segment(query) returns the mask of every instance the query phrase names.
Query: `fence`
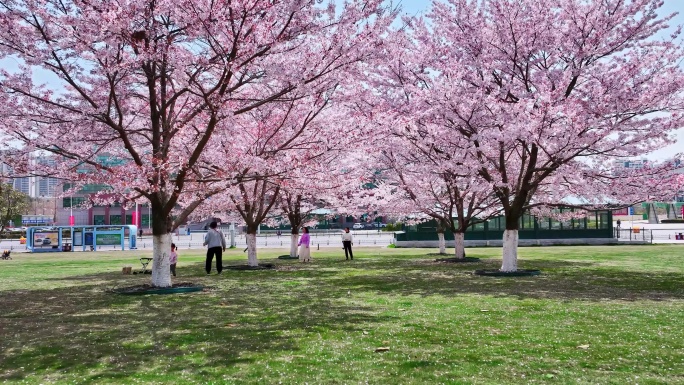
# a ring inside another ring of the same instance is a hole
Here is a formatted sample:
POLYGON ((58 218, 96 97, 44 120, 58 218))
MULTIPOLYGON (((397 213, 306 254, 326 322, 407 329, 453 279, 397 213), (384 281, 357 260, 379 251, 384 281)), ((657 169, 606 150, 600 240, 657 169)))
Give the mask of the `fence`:
POLYGON ((684 241, 684 228, 678 229, 644 229, 636 227, 634 228, 615 228, 614 230, 615 236, 619 241, 624 242, 628 241, 657 242, 661 243, 670 241, 675 242, 680 241, 684 241))
MULTIPOLYGON (((355 246, 386 246, 394 242, 394 232, 364 231, 355 232, 353 234, 355 246)), ((281 248, 290 247, 291 238, 289 233, 284 233, 279 236, 274 232, 265 233, 264 232, 256 237, 257 247, 281 248)), ((317 248, 328 247, 341 247, 341 231, 337 230, 332 232, 323 231, 310 233, 312 246, 317 248)), ((172 240, 179 249, 197 249, 204 248, 203 241, 205 232, 194 232, 189 235, 181 234, 172 236, 172 240)), ((0 240, 0 248, 11 250, 26 250, 25 245, 20 245, 18 240, 0 240)), ((137 247, 140 249, 147 249, 152 248, 152 236, 145 235, 137 240, 137 247)), ((238 249, 247 247, 245 234, 235 234, 235 244, 238 249)), ((230 233, 226 231, 225 235, 227 243, 230 244, 230 233)), ((103 246, 98 246, 98 250, 109 250, 111 247, 103 246)), ((112 250, 117 249, 113 245, 112 250)))
POLYGON ((652 243, 654 234, 652 229, 642 229, 637 227, 633 228, 617 228, 617 226, 614 230, 614 235, 617 240, 621 242, 647 242, 652 243))

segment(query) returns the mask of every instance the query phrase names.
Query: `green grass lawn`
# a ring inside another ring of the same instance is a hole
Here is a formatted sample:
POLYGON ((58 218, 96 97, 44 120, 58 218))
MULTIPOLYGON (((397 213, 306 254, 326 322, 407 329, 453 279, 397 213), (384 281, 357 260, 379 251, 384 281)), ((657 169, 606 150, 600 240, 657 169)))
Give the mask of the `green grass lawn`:
MULTIPOLYGON (((109 293, 106 289, 148 283, 149 275, 121 276, 123 265, 139 266, 137 258, 149 252, 114 252, 14 255, 13 261, 0 261, 0 383, 50 383, 281 384, 529 384, 684 384, 684 246, 555 247, 520 248, 520 268, 541 268, 543 275, 516 279, 472 276, 473 269, 499 267, 500 248, 468 249, 468 255, 483 258, 480 263, 460 264, 435 263, 427 249, 357 249, 354 262, 344 261, 342 250, 314 251, 314 263, 301 265, 295 261, 272 260, 284 250, 261 251, 260 260, 278 264, 273 271, 224 271, 223 275, 204 275, 201 251, 180 251, 177 282, 195 282, 211 287, 206 292, 174 295, 123 296, 109 293), (388 352, 375 352, 377 347, 390 347, 388 352)), ((230 250, 224 265, 247 261, 241 250, 230 250)))

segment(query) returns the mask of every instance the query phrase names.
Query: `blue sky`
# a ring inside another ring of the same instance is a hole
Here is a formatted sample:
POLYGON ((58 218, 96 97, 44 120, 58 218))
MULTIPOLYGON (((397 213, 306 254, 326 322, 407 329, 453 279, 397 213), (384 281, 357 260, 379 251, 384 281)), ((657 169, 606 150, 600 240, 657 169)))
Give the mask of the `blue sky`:
MULTIPOLYGON (((396 0, 399 1, 405 13, 413 15, 426 11, 429 7, 431 1, 421 0, 396 0)), ((676 12, 684 13, 684 0, 665 0, 665 5, 661 8, 664 14, 668 14, 676 12)), ((684 15, 678 15, 677 20, 677 24, 684 24, 684 15)))
MULTIPOLYGON (((654 160, 662 160, 670 158, 679 153, 684 152, 684 129, 680 129, 676 134, 677 143, 662 149, 651 154, 648 158, 654 160)), ((670 24, 673 31, 677 25, 684 25, 684 0, 665 0, 661 11, 661 15, 668 15, 674 13, 679 13, 670 24)), ((403 13, 409 15, 420 15, 426 13, 432 1, 420 0, 400 0, 403 13)), ((684 40, 680 42, 684 45, 684 40)))
MULTIPOLYGON (((684 128, 676 132, 677 143, 668 147, 662 149, 653 153, 649 158, 653 160, 661 160, 670 158, 679 152, 684 152, 684 128)), ((402 13, 409 15, 420 15, 426 13, 431 3, 429 0, 386 0, 392 1, 395 5, 398 1, 402 8, 402 13)), ((662 15, 666 15, 679 12, 671 24, 671 29, 673 29, 678 25, 684 25, 684 0, 665 0, 664 5, 661 9, 662 15)), ((10 70, 16 68, 16 64, 9 61, 1 61, 0 65, 10 70)), ((44 74, 36 74, 38 78, 42 78, 41 80, 51 83, 49 77, 44 74)), ((680 43, 684 44, 684 40, 680 43)), ((340 2, 342 0, 335 0, 340 2)))

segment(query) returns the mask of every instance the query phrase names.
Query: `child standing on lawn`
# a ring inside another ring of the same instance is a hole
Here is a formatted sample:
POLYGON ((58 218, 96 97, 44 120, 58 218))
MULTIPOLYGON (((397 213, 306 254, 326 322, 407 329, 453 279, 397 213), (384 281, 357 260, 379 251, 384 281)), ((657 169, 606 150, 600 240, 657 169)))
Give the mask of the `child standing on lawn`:
POLYGON ((171 253, 169 254, 169 258, 170 268, 171 272, 174 277, 176 276, 176 269, 177 259, 178 257, 176 251, 177 249, 175 243, 171 243, 171 253))

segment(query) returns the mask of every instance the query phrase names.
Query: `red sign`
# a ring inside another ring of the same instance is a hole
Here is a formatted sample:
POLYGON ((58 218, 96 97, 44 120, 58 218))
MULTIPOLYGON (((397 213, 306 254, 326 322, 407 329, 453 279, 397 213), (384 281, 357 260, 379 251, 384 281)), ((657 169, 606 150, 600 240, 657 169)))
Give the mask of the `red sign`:
POLYGON ((74 226, 75 224, 75 217, 72 215, 70 215, 69 220, 69 224, 70 226, 74 226))

